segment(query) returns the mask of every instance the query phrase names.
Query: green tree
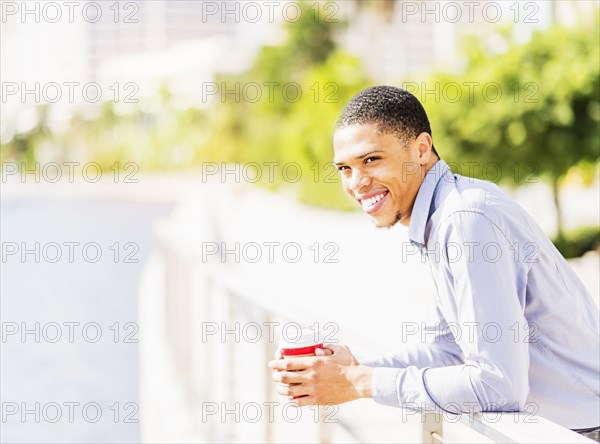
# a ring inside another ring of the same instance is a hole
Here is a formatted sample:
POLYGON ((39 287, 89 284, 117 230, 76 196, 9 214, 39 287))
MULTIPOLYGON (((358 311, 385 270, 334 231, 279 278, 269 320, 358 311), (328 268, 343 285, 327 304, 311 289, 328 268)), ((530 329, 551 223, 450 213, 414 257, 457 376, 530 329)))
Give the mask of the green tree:
POLYGON ((432 102, 425 100, 425 106, 431 116, 435 142, 442 156, 456 165, 464 173, 469 170, 466 161, 475 162, 478 166, 471 170, 476 176, 497 181, 511 182, 516 185, 529 182, 539 175, 548 178, 551 184, 558 215, 558 239, 564 238, 558 193, 561 180, 572 167, 582 166, 589 171, 589 164, 597 164, 600 154, 600 44, 597 25, 593 30, 583 26, 570 28, 555 25, 548 29, 534 33, 529 42, 518 45, 508 31, 499 33, 494 38, 506 48, 500 53, 492 51, 488 45, 489 39, 470 39, 466 46, 468 64, 464 72, 459 74, 438 73, 432 76, 429 83, 439 86, 441 100, 432 102))
POLYGON ((216 82, 229 91, 235 90, 236 85, 271 85, 262 89, 262 96, 257 100, 250 100, 242 95, 236 101, 234 95, 224 96, 225 101, 213 108, 212 135, 208 143, 210 152, 221 156, 220 160, 263 165, 269 162, 275 163, 274 172, 275 181, 269 181, 270 177, 263 173, 261 184, 275 190, 286 184, 295 186, 303 202, 327 207, 350 208, 350 203, 343 194, 339 182, 339 175, 331 163, 333 154, 331 139, 334 125, 341 107, 360 89, 366 86, 366 77, 358 59, 343 53, 334 44, 335 34, 342 24, 340 20, 331 20, 326 10, 316 11, 317 3, 298 2, 303 12, 298 22, 287 23, 284 29, 287 37, 280 45, 263 47, 252 66, 242 75, 221 77, 216 82))

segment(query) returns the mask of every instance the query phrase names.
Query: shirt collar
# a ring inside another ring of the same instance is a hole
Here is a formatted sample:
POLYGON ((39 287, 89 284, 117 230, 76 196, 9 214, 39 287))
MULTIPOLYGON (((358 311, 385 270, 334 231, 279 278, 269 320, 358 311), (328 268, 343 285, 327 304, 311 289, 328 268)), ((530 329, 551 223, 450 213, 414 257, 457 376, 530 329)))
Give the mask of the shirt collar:
POLYGON ((417 194, 411 213, 411 220, 409 226, 409 239, 413 242, 417 243, 421 245, 425 245, 425 230, 430 214, 430 210, 437 186, 443 176, 450 172, 450 167, 440 158, 426 174, 417 194))

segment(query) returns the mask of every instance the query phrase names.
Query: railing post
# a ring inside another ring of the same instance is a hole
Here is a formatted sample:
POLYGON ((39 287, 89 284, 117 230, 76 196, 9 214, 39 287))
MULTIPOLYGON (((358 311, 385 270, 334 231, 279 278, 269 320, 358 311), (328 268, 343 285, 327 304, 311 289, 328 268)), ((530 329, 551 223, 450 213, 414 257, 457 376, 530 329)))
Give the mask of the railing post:
POLYGON ((186 260, 182 260, 179 266, 178 311, 177 321, 178 327, 177 341, 178 347, 178 358, 179 372, 185 385, 186 401, 191 402, 193 398, 193 389, 191 362, 191 296, 191 278, 190 263, 186 260))
POLYGON ((164 287, 165 291, 164 296, 164 322, 167 339, 169 347, 173 350, 173 343, 174 343, 172 330, 174 321, 173 322, 175 308, 176 304, 174 300, 176 296, 175 281, 175 277, 174 277, 176 266, 174 262, 174 254, 171 250, 171 248, 166 241, 162 244, 165 261, 165 266, 164 287))
MULTIPOLYGON (((271 401, 273 392, 272 387, 272 370, 265 364, 274 358, 273 353, 273 347, 270 341, 270 337, 267 337, 265 341, 265 346, 264 351, 265 355, 264 386, 264 398, 267 402, 271 401)), ((273 425, 271 421, 270 415, 265 415, 264 438, 264 443, 273 443, 273 425)), ((263 325, 270 325, 272 320, 268 313, 265 312, 263 325)))
MULTIPOLYGON (((203 361, 205 362, 205 377, 203 387, 203 391, 205 390, 207 402, 212 402, 215 398, 215 392, 213 383, 215 375, 214 367, 215 363, 214 358, 215 357, 213 341, 207 341, 202 345, 205 353, 203 361)), ((216 291, 216 285, 211 274, 207 272, 205 276, 204 314, 207 317, 204 319, 210 319, 213 315, 213 305, 214 291, 216 291)), ((217 441, 215 427, 213 421, 207 421, 208 435, 208 442, 213 442, 217 441)), ((201 400, 201 408, 203 407, 201 400)))
POLYGON ((443 418, 440 412, 423 412, 421 418, 423 426, 422 427, 422 433, 421 442, 424 444, 439 444, 443 443, 443 418))
MULTIPOLYGON (((227 341, 227 349, 226 366, 228 369, 228 382, 227 380, 228 403, 229 409, 236 405, 235 387, 236 375, 236 370, 235 341, 227 341)), ((231 327, 236 325, 236 311, 238 301, 234 293, 230 289, 226 290, 227 300, 227 320, 226 325, 231 327)), ((235 442, 235 426, 227 427, 228 442, 232 443, 235 442)))
POLYGON ((330 406, 326 405, 324 406, 318 406, 319 412, 319 442, 322 444, 328 444, 332 442, 331 435, 331 427, 329 423, 324 421, 329 417, 324 410, 330 406))

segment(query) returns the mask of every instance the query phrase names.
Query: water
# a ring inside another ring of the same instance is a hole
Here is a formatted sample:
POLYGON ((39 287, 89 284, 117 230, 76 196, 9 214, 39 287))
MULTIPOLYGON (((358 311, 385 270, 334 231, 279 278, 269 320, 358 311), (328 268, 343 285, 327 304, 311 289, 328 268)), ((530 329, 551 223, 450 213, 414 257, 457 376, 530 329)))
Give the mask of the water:
POLYGON ((143 265, 155 246, 153 223, 169 214, 170 205, 99 200, 93 201, 34 199, 25 199, 1 203, 0 230, 3 252, 0 276, 2 339, 0 350, 0 383, 2 403, 2 417, 0 437, 1 442, 123 443, 140 441, 138 399, 138 363, 137 286, 143 265), (23 248, 34 252, 21 256, 23 248))

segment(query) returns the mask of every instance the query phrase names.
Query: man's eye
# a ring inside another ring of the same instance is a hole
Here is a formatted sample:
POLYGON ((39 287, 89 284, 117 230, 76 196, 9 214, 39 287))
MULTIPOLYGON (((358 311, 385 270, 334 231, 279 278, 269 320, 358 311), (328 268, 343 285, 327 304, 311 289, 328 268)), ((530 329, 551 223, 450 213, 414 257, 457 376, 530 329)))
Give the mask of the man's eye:
POLYGON ((348 169, 348 167, 343 165, 342 166, 338 166, 338 171, 346 171, 344 170, 348 169))
POLYGON ((376 160, 379 160, 380 158, 376 156, 371 156, 373 157, 368 157, 365 161, 366 163, 370 163, 376 160))

